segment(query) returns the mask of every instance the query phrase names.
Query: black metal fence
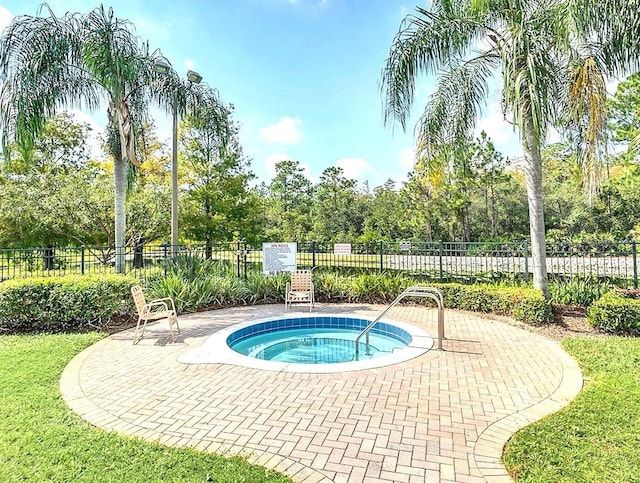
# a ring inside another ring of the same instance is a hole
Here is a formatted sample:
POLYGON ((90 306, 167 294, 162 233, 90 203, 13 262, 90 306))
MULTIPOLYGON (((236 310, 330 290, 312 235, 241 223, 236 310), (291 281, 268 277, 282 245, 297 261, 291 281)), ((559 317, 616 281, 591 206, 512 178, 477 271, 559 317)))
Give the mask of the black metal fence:
MULTIPOLYGON (((338 252, 333 243, 298 242, 296 259, 298 268, 311 268, 352 273, 377 272, 401 272, 434 281, 530 281, 532 274, 532 263, 529 244, 525 241, 517 243, 441 242, 377 242, 344 244, 338 252)), ((621 286, 638 288, 638 271, 637 248, 636 241, 547 244, 547 269, 550 278, 594 278, 611 280, 621 286)), ((141 279, 163 275, 180 257, 192 255, 218 261, 221 268, 240 277, 262 270, 262 244, 232 242, 206 247, 200 246, 140 245, 126 248, 125 271, 141 279)), ((115 251, 113 247, 48 247, 24 249, 0 249, 0 280, 36 276, 55 276, 71 274, 114 273, 115 251)))

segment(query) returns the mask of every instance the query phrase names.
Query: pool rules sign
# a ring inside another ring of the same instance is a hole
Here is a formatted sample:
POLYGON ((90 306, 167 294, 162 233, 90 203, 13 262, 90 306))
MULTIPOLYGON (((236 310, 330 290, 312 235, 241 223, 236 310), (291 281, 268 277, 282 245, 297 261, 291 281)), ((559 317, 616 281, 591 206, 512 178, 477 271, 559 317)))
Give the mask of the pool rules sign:
POLYGON ((297 262, 296 258, 297 252, 297 243, 275 243, 263 243, 263 273, 266 275, 275 275, 284 272, 294 272, 297 268, 297 262))

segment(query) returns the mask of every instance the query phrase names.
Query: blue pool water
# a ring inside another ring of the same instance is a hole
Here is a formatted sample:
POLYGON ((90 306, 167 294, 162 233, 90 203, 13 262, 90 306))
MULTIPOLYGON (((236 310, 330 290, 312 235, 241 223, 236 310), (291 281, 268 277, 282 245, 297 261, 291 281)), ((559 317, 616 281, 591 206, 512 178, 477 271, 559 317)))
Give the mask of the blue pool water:
MULTIPOLYGON (((310 364, 338 363, 355 361, 355 339, 370 320, 345 317, 324 317, 285 318, 263 322, 240 329, 227 337, 227 344, 235 351, 254 358, 280 362, 310 364)), ((359 360, 371 359, 392 353, 394 349, 404 347, 411 342, 412 337, 407 331, 388 323, 378 322, 370 332, 368 348, 363 337, 359 343, 359 360)))

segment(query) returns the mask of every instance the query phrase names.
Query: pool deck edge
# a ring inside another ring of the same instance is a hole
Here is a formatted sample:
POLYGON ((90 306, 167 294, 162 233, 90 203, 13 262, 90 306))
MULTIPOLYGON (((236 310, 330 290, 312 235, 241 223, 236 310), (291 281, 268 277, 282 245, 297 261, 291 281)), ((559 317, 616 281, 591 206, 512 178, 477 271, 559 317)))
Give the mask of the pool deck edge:
MULTIPOLYGON (((66 403, 81 417, 97 427, 166 445, 228 455, 242 455, 250 462, 284 473, 299 482, 358 481, 384 482, 401 481, 512 481, 501 460, 504 445, 516 431, 566 406, 582 389, 583 380, 579 365, 556 342, 507 324, 468 314, 452 314, 448 320, 450 339, 445 339, 445 352, 434 349, 415 359, 393 366, 336 374, 270 373, 261 369, 212 364, 202 368, 177 362, 178 356, 201 345, 212 331, 223 330, 239 320, 266 316, 279 311, 276 306, 229 309, 180 317, 183 334, 177 344, 166 344, 166 332, 161 325, 151 326, 139 346, 132 346, 130 330, 103 339, 74 356, 62 373, 59 388, 66 403), (512 381, 533 385, 530 393, 541 397, 513 395, 514 403, 498 393, 504 385, 521 388, 512 381), (202 384, 221 386, 218 391, 206 390, 202 384), (377 381, 367 388, 357 381, 377 381), (111 389, 103 381, 114 381, 111 389), (526 357, 529 352, 543 357, 526 357)), ((423 307, 401 308, 401 321, 420 324, 432 334, 436 323, 423 307)), ((316 311, 364 314, 376 313, 381 306, 323 304, 316 311)))

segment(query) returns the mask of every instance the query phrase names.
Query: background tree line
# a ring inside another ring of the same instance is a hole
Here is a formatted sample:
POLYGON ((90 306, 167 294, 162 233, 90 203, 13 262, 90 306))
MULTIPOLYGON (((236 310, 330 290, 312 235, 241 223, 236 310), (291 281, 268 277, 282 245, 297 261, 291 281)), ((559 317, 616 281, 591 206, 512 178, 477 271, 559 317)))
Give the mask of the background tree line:
MULTIPOLYGON (((529 235, 526 191, 521 160, 504 158, 484 133, 436 166, 418 163, 402 185, 390 180, 376 188, 346 177, 341 168, 327 167, 315 183, 306 176, 300 161, 290 160, 277 163, 275 178, 258 184, 251 170, 251 161, 243 154, 236 123, 229 117, 230 130, 211 129, 212 120, 201 114, 186 116, 180 125, 180 230, 182 243, 208 245, 229 240, 340 241, 410 240, 484 241, 521 240, 529 235)), ((100 159, 92 159, 88 147, 89 126, 75 121, 68 113, 61 113, 51 120, 29 150, 11 144, 0 170, 0 247, 88 245, 113 245, 113 160, 106 154, 100 159)), ((633 75, 620 84, 609 104, 609 135, 616 152, 608 155, 599 188, 591 200, 584 192, 582 166, 571 141, 548 146, 543 149, 543 181, 547 240, 618 240, 640 236, 640 170, 632 141, 640 131, 640 75, 633 75)), ((138 239, 160 243, 169 240, 170 220, 170 147, 159 139, 153 124, 144 125, 138 150, 141 163, 128 196, 126 240, 130 246, 138 239)))

